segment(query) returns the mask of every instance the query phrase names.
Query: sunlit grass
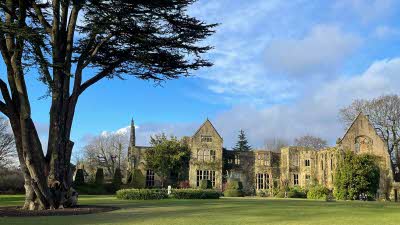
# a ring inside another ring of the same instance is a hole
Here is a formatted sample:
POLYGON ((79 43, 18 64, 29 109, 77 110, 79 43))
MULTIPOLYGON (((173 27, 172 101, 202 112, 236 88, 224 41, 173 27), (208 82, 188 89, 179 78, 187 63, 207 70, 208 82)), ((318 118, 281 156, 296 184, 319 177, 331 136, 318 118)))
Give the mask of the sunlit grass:
MULTIPOLYGON (((332 202, 292 199, 233 198, 224 198, 217 200, 174 200, 132 201, 118 200, 112 196, 80 196, 80 204, 112 205, 122 208, 116 211, 97 214, 74 216, 52 217, 12 218, 0 218, 0 224, 22 224, 26 225, 55 224, 61 225, 66 224, 140 224, 164 225, 203 224, 238 224, 242 225, 247 224, 326 224, 330 225, 339 224, 399 224, 400 218, 400 204, 389 202, 332 202)), ((0 196, 0 206, 20 205, 23 203, 23 196, 11 196, 0 196)))

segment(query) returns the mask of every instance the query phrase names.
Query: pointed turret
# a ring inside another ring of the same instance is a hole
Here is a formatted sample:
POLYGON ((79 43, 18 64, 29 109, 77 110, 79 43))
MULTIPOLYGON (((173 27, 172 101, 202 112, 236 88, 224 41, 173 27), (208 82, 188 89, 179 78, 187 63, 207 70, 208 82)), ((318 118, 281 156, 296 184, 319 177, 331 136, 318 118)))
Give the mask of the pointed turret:
POLYGON ((136 146, 135 128, 134 121, 132 117, 131 123, 130 138, 130 139, 129 143, 130 147, 136 146))

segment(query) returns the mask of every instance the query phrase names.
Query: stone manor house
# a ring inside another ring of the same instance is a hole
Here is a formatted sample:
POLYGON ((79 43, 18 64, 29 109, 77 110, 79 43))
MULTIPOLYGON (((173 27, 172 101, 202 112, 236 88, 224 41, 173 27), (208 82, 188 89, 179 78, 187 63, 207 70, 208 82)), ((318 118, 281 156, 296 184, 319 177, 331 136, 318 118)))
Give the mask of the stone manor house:
MULTIPOLYGON (((384 142, 376 132, 366 116, 360 113, 342 137, 338 139, 336 146, 315 150, 302 147, 291 146, 282 148, 279 152, 264 150, 256 150, 240 152, 223 149, 223 139, 208 118, 191 137, 185 137, 181 140, 187 142, 191 151, 191 156, 189 168, 189 185, 194 188, 199 186, 200 180, 210 180, 214 188, 221 189, 228 178, 237 178, 242 181, 244 189, 249 193, 260 190, 268 192, 282 184, 304 187, 308 185, 318 183, 332 189, 335 171, 338 162, 346 149, 358 154, 367 153, 374 155, 379 159, 380 175, 380 186, 377 195, 383 197, 390 194, 392 181, 390 158, 384 142)), ((146 167, 146 163, 144 159, 144 152, 150 147, 136 146, 135 141, 135 130, 133 120, 131 126, 130 146, 128 150, 128 170, 139 169, 146 178, 146 187, 160 186, 160 182, 157 175, 151 169, 146 167)))

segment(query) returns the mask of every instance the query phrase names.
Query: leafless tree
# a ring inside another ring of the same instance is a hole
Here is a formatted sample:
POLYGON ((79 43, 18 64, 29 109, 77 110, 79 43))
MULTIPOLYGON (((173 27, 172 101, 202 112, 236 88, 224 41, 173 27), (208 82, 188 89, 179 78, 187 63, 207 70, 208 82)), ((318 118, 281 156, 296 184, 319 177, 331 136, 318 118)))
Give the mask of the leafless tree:
POLYGON ((285 139, 281 138, 273 137, 275 138, 266 138, 264 141, 264 145, 267 150, 270 150, 275 152, 279 152, 281 148, 288 146, 289 146, 289 141, 285 139))
POLYGON ((353 122, 357 115, 361 112, 368 116, 370 121, 378 133, 386 143, 388 152, 391 157, 392 168, 395 173, 398 173, 400 161, 399 158, 400 129, 400 97, 397 95, 386 95, 370 100, 358 100, 354 101, 351 105, 340 110, 340 118, 345 125, 349 126, 353 122))
POLYGON ((0 168, 8 167, 13 163, 11 162, 12 158, 16 156, 15 144, 13 135, 10 131, 9 123, 8 122, 4 117, 0 117, 0 168))
POLYGON ((104 167, 109 175, 113 176, 116 169, 118 168, 123 170, 126 165, 125 161, 126 161, 128 140, 124 134, 112 133, 114 134, 102 134, 93 138, 84 148, 83 161, 86 167, 89 171, 92 170, 94 171, 96 167, 104 167))
POLYGON ((310 135, 306 135, 295 139, 294 142, 296 146, 298 146, 310 148, 317 150, 323 149, 323 148, 327 147, 327 141, 319 137, 317 137, 310 135))

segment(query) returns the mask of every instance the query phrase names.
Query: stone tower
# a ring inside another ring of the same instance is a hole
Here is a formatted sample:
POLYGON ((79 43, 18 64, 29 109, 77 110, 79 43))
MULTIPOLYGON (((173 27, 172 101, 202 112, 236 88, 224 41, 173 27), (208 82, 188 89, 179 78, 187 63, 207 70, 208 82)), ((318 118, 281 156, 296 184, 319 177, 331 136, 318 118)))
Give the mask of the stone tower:
POLYGON ((136 140, 135 131, 135 127, 133 117, 131 121, 130 133, 130 137, 129 146, 131 147, 136 146, 136 140))
POLYGON ((130 132, 130 137, 128 149, 128 165, 127 169, 128 173, 133 169, 135 165, 134 150, 136 145, 136 141, 135 130, 134 121, 132 117, 131 121, 130 132))

